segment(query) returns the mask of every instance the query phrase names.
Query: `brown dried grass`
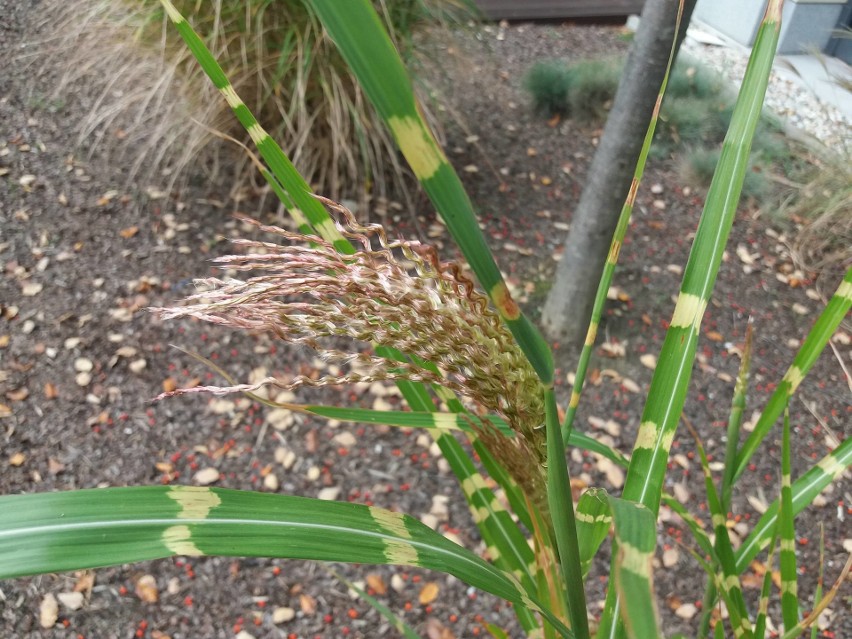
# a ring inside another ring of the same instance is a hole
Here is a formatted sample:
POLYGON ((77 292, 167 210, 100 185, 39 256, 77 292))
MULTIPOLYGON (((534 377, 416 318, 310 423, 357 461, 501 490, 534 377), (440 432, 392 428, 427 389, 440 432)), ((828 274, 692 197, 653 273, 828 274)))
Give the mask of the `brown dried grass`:
MULTIPOLYGON (((45 6, 45 22, 55 30, 44 49, 46 65, 61 64, 64 72, 56 91, 60 95, 82 84, 92 95, 88 116, 78 124, 78 141, 92 153, 96 148, 110 161, 127 167, 128 179, 170 189, 180 188, 189 177, 188 166, 205 171, 207 180, 231 180, 231 196, 240 199, 246 188, 257 187, 257 177, 249 159, 234 145, 222 144, 227 137, 248 141, 237 121, 166 20, 156 0, 53 0, 45 6)), ((412 179, 387 131, 314 16, 295 0, 239 2, 235 0, 181 0, 174 3, 187 15, 231 79, 233 86, 315 189, 334 198, 363 201, 370 196, 406 195, 412 179)), ((405 55, 415 52, 409 31, 393 31, 393 37, 405 55)), ((386 20, 398 19, 391 0, 379 0, 386 20)), ((454 10, 461 6, 458 0, 430 0, 426 4, 454 10)))

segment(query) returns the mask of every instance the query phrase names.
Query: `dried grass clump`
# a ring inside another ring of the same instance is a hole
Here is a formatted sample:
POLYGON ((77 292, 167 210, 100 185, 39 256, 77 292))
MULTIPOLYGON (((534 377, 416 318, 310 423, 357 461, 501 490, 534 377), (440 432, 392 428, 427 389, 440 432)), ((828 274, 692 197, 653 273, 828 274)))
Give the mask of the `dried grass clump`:
MULTIPOLYGON (((171 188, 178 187, 187 179, 187 167, 202 168, 210 177, 232 179, 234 196, 252 175, 251 163, 234 145, 221 145, 219 138, 246 139, 242 129, 166 19, 158 0, 53 0, 46 8, 46 21, 57 29, 51 45, 44 48, 50 65, 63 64, 65 72, 57 92, 68 92, 78 85, 95 88, 88 116, 79 126, 79 142, 86 142, 90 151, 100 147, 111 163, 126 164, 129 178, 171 188)), ((359 200, 368 195, 386 196, 390 191, 405 192, 407 169, 400 163, 395 145, 317 19, 302 0, 175 0, 228 74, 236 90, 317 191, 359 200)), ((441 24, 460 16, 466 0, 376 0, 377 6, 404 57, 413 58, 413 31, 424 23, 441 24)))
POLYGON ((833 282, 852 265, 852 157, 847 153, 825 153, 810 158, 811 163, 803 181, 794 185, 794 189, 781 207, 781 214, 803 225, 793 245, 796 260, 803 269, 816 274, 818 282, 825 276, 833 282))

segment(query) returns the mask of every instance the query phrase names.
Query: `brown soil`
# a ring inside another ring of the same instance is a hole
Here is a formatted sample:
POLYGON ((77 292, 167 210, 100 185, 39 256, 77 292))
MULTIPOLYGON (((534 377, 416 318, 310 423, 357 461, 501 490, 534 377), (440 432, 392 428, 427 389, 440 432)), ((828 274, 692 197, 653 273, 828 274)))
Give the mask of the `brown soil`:
MULTIPOLYGON (((0 255, 5 273, 0 283, 0 401, 11 413, 0 420, 0 490, 1 494, 167 482, 192 483, 196 470, 214 466, 222 474, 217 486, 261 490, 266 472, 276 474, 282 492, 314 496, 324 487, 340 487, 339 497, 421 515, 431 511, 436 494, 448 497, 448 513, 438 525, 469 548, 480 549, 479 539, 454 479, 415 432, 322 423, 301 418, 283 431, 269 425, 263 408, 236 396, 223 403, 203 396, 150 402, 165 386, 213 376, 171 343, 201 352, 242 380, 258 367, 282 374, 314 370, 311 353, 188 321, 159 323, 144 308, 171 304, 191 290, 191 278, 209 273, 207 259, 230 250, 223 238, 238 232, 231 211, 254 212, 257 201, 224 202, 222 184, 203 184, 163 198, 146 184, 127 184, 121 170, 74 146, 75 127, 92 103, 85 86, 56 100, 51 91, 57 71, 32 64, 39 36, 34 27, 38 3, 3 2, 0 53, 7 65, 0 79, 0 255), (281 448, 295 453, 294 466, 284 469, 281 448), (312 466, 320 469, 319 479, 308 479, 312 466)), ((553 127, 532 113, 521 88, 522 74, 536 60, 555 57, 567 59, 625 51, 626 45, 615 28, 524 25, 483 33, 484 45, 468 33, 447 46, 433 80, 466 127, 447 125, 450 155, 465 180, 498 260, 534 318, 543 299, 599 132, 567 121, 553 127)), ((320 566, 303 562, 217 558, 168 560, 97 570, 81 610, 61 609, 57 627, 42 631, 37 618, 43 595, 72 591, 86 576, 63 573, 0 583, 0 635, 6 637, 233 637, 243 630, 255 637, 396 637, 386 621, 320 566), (145 603, 135 591, 142 575, 154 577, 160 600, 145 603), (271 613, 280 606, 295 609, 295 619, 275 625, 271 613)), ((704 335, 685 412, 714 456, 724 451, 724 427, 748 317, 754 317, 756 342, 747 417, 766 402, 822 305, 812 297, 808 274, 793 274, 786 238, 796 229, 762 215, 746 203, 738 217, 703 329, 704 335)), ((578 426, 605 437, 600 420, 612 420, 608 435, 623 452, 631 449, 642 408, 642 393, 630 392, 631 382, 646 390, 651 373, 640 358, 658 352, 702 201, 683 187, 667 162, 649 167, 615 281, 622 295, 609 306, 578 426)), ((425 635, 427 619, 439 620, 457 637, 485 636, 484 622, 497 623, 519 637, 508 606, 457 581, 424 571, 344 565, 339 571, 354 581, 372 574, 398 586, 379 598, 425 635), (418 602, 422 587, 432 580, 439 584, 438 598, 427 606, 418 602)), ((830 435, 849 436, 852 410, 847 382, 834 354, 827 349, 790 406, 795 438, 794 474, 799 475, 832 447, 830 435)), ((827 581, 834 581, 842 565, 852 503, 849 482, 837 485, 798 519, 802 605, 809 609, 817 574, 819 530, 825 528, 827 581)), ((656 586, 668 632, 694 632, 697 617, 684 619, 672 613, 681 603, 700 602, 704 576, 682 550, 673 568, 658 571, 656 586)), ((745 525, 757 517, 750 497, 771 500, 777 494, 780 450, 778 433, 772 432, 743 482, 735 506, 745 525)), ((675 445, 667 486, 702 516, 703 484, 691 441, 681 433, 675 445)), ((377 215, 394 234, 428 236, 449 255, 451 244, 423 199, 419 211, 377 215)), ((377 388, 304 390, 298 397, 310 402, 374 404, 377 388)), ((571 472, 589 484, 614 489, 590 457, 576 455, 571 472)), ((659 550, 678 548, 679 530, 662 523, 659 550)), ((564 349, 557 351, 562 394, 574 359, 564 349)), ((849 334, 834 339, 838 357, 850 361, 849 334)), ((589 604, 597 615, 602 588, 593 578, 589 604)), ((835 622, 835 637, 852 632, 849 619, 835 622)), ((840 611, 850 598, 848 587, 832 608, 840 611)))

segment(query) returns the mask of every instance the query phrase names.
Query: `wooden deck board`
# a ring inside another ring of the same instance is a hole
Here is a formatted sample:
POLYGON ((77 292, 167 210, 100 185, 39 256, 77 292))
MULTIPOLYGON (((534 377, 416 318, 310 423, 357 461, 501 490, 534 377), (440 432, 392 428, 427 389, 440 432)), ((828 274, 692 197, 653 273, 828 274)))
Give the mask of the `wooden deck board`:
POLYGON ((522 20, 527 19, 550 19, 615 16, 637 14, 641 12, 645 0, 474 0, 487 18, 494 19, 522 20))

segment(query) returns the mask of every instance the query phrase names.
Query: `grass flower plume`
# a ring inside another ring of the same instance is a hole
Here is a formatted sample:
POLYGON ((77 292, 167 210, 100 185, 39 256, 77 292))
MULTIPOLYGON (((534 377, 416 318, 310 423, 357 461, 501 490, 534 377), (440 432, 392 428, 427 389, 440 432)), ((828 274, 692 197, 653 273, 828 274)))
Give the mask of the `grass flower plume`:
POLYGON ((252 384, 184 388, 162 396, 195 392, 225 393, 251 391, 270 386, 288 390, 304 385, 321 386, 380 380, 405 379, 440 384, 501 415, 536 450, 542 439, 539 429, 544 416, 538 378, 496 312, 457 263, 441 262, 434 248, 416 241, 389 239, 381 225, 360 225, 348 210, 327 200, 322 200, 337 217, 338 230, 357 247, 352 255, 343 255, 324 239, 265 225, 244 216, 240 219, 285 242, 279 243, 240 239, 233 242, 246 252, 214 259, 219 268, 247 273, 247 279, 197 279, 197 285, 205 290, 186 299, 186 305, 154 310, 162 319, 192 317, 208 322, 275 336, 283 341, 310 347, 325 361, 344 366, 344 373, 323 375, 315 380, 302 375, 285 381, 271 376, 252 384), (380 357, 366 346, 375 344, 395 348, 408 358, 403 362, 380 357), (339 350, 340 338, 349 338, 354 343, 351 349, 339 350))

